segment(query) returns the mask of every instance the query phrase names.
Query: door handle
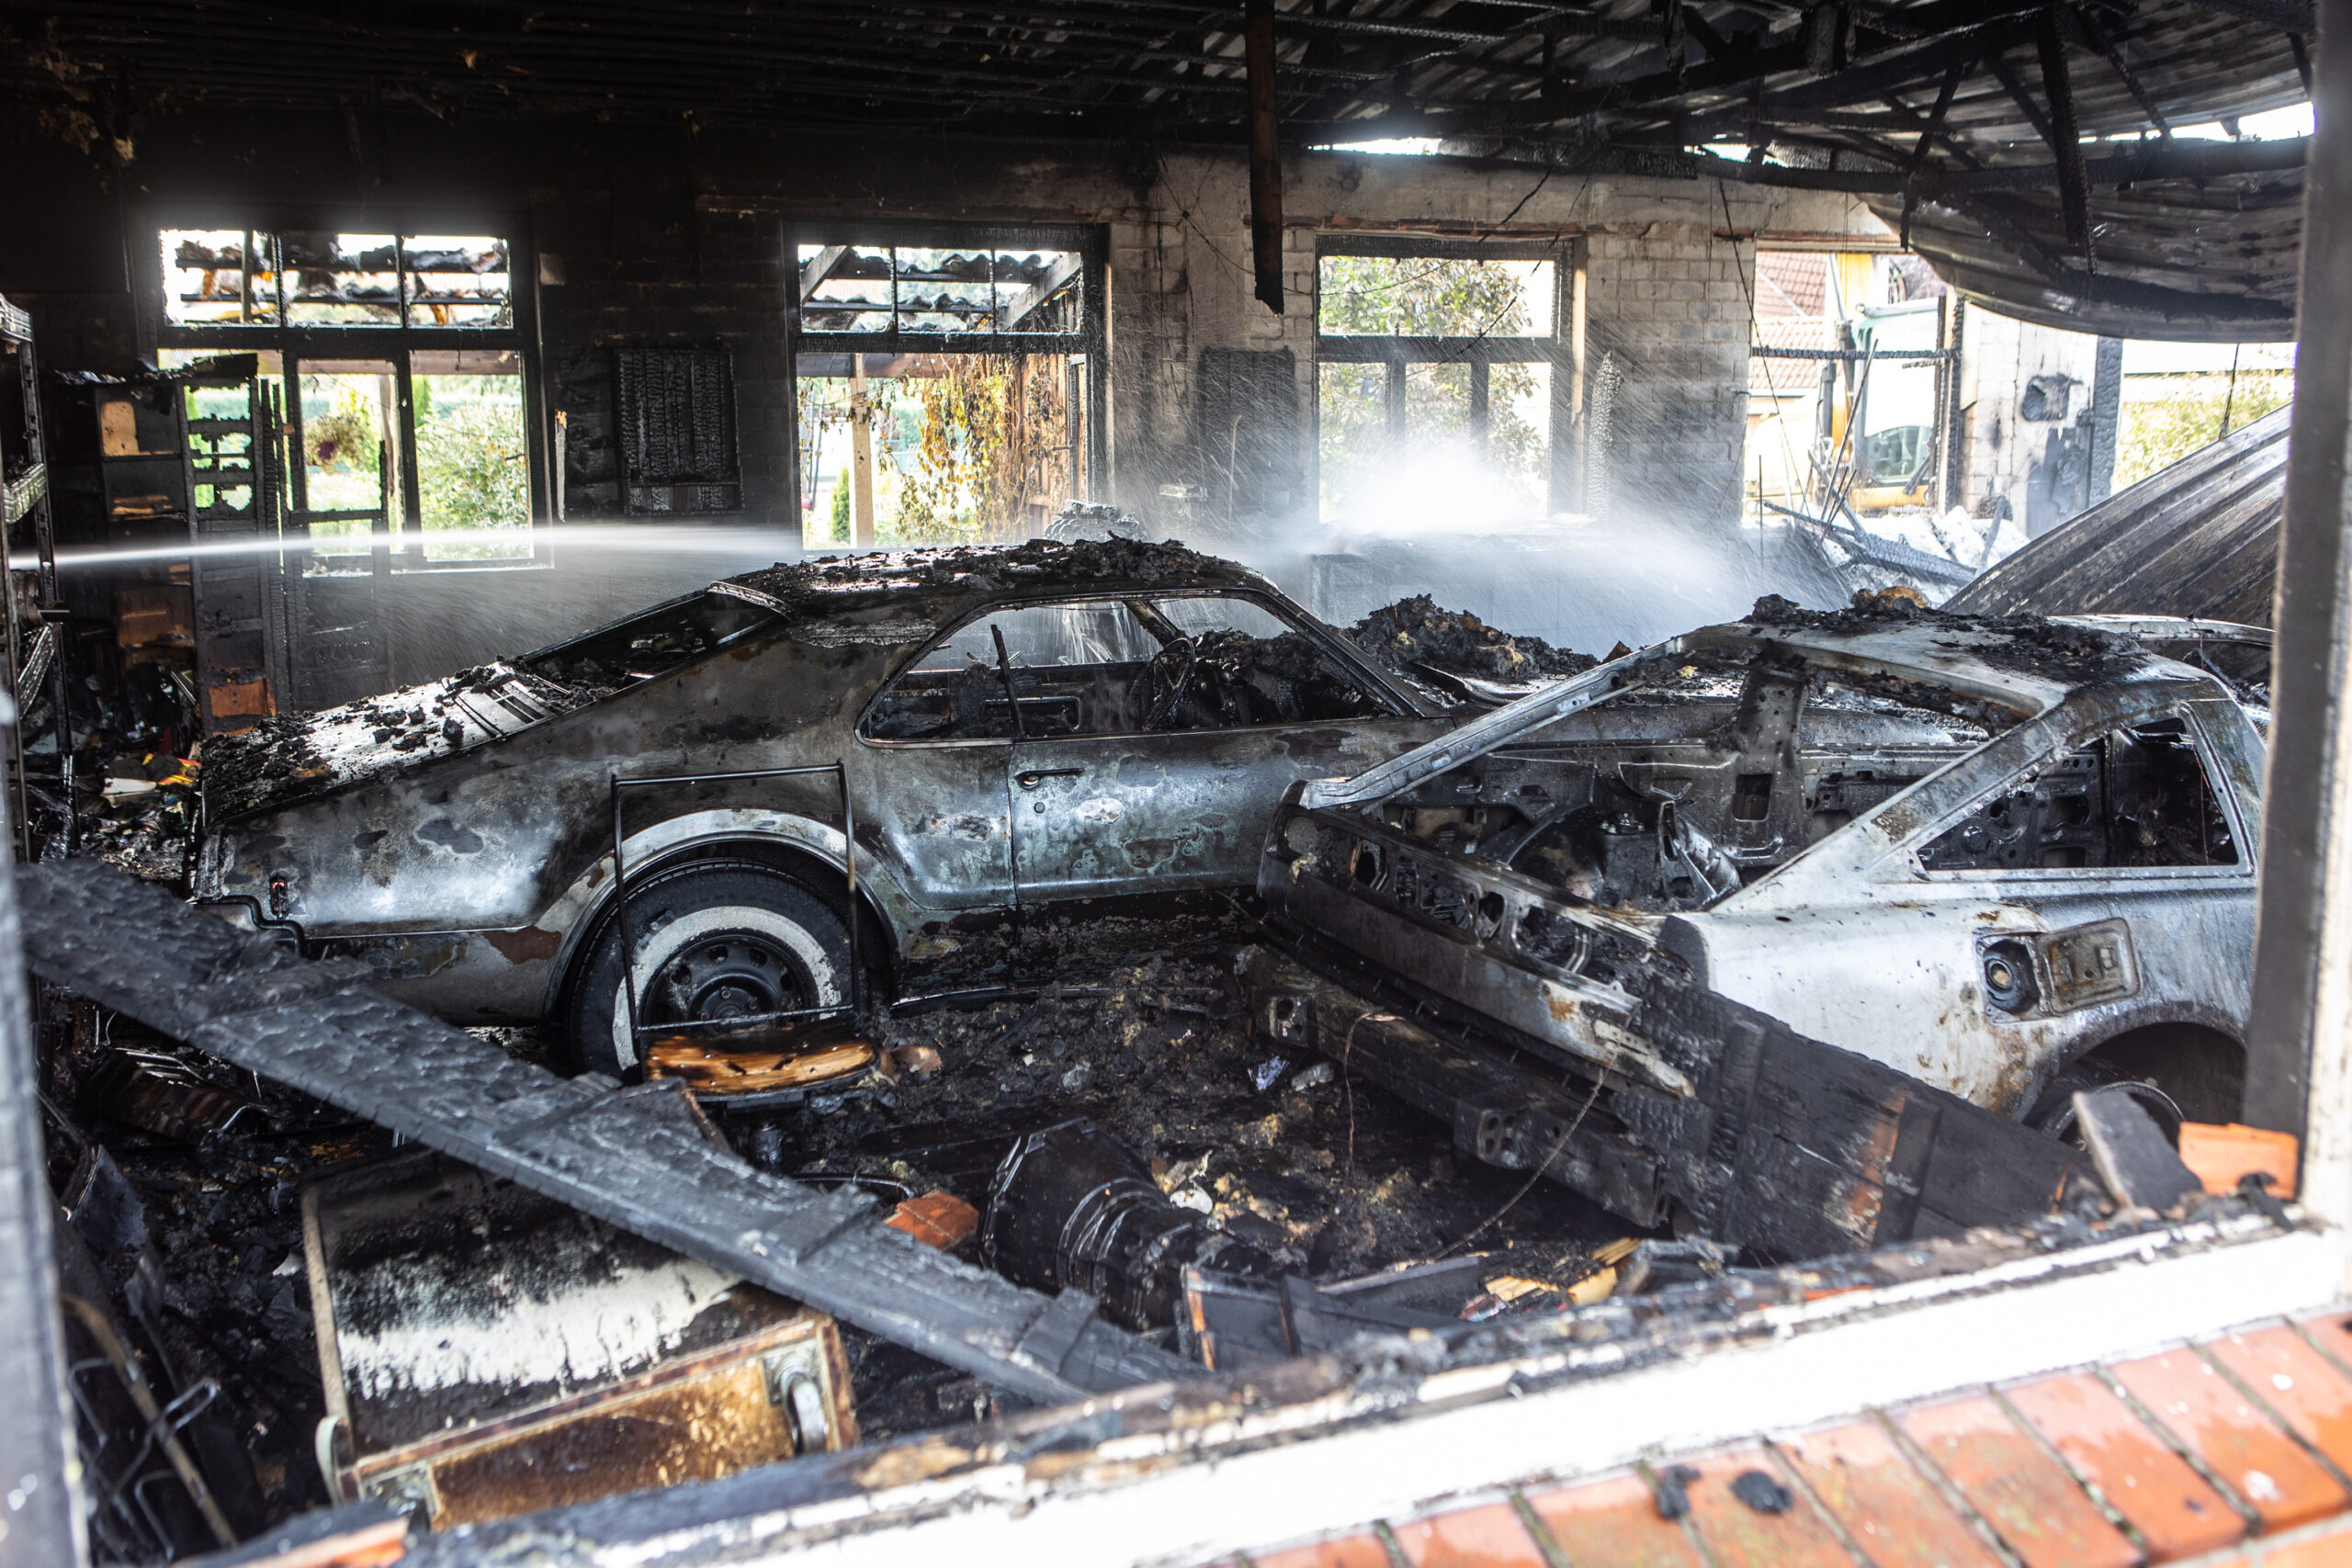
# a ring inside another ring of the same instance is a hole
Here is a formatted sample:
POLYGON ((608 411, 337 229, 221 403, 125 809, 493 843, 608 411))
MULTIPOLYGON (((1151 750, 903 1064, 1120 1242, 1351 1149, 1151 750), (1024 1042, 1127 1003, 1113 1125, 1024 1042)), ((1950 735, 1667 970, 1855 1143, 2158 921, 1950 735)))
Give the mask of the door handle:
POLYGON ((1063 768, 1059 769, 1028 770, 1016 774, 1016 782, 1023 790, 1035 790, 1046 778, 1082 776, 1084 770, 1080 768, 1063 768))

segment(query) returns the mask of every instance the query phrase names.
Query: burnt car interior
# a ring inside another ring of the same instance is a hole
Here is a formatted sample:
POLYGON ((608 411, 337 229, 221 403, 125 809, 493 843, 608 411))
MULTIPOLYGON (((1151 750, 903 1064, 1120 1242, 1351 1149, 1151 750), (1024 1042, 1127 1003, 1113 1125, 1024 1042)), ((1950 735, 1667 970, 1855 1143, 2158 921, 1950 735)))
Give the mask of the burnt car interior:
POLYGON ((800 1560, 1125 1568, 1584 1568, 1585 1564, 2312 1568, 2352 1551, 2352 698, 2340 453, 2352 450, 2351 250, 2352 0, 897 0, 548 6, 9 2, 1 28, 0 509, 0 1568, 705 1568, 800 1560))
POLYGON ((1028 604, 986 615, 957 628, 923 651, 877 701, 862 731, 869 739, 935 741, 1159 733, 1352 718, 1403 712, 1393 694, 1379 692, 1309 634, 1287 625, 1264 604, 1237 596, 1189 596, 1028 604))

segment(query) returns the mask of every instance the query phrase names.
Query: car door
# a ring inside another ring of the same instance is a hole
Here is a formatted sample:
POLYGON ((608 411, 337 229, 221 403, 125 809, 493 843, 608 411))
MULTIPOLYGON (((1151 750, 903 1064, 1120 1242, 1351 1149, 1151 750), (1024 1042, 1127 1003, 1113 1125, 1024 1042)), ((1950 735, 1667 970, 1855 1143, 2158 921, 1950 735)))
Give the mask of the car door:
POLYGON ((1982 1103, 2019 1114, 2053 1066, 2135 1022, 2187 1019, 2236 1032, 2246 1016, 2254 864, 2246 807, 2188 702, 2154 702, 2120 719, 2058 711, 2002 738, 1773 876, 1689 922, 1700 931, 1712 983, 1805 1032, 1863 1054, 1982 1103), (1872 827, 1897 829, 1885 853, 1857 859, 1850 846, 1873 843, 1872 827))
MULTIPOLYGON (((1104 648, 1119 651, 1128 695, 1125 710, 1104 702, 1066 728, 1055 715, 1012 744, 1012 787, 1015 895, 1023 907, 1061 906, 1113 897, 1250 886, 1279 797, 1298 780, 1351 774, 1409 749, 1447 728, 1449 720, 1419 716, 1317 627, 1293 622, 1254 594, 1211 593, 1129 595, 1100 610, 1104 648), (1137 667, 1131 655, 1148 644, 1148 659, 1137 667)), ((1038 674, 1049 683, 1071 684, 1066 670, 1038 674)))
POLYGON ((989 623, 984 616, 944 634, 912 660, 878 694, 859 721, 857 765, 863 776, 854 781, 863 844, 878 840, 913 903, 951 915, 1009 910, 1012 903, 1012 843, 1006 779, 1013 727, 995 675, 989 623))

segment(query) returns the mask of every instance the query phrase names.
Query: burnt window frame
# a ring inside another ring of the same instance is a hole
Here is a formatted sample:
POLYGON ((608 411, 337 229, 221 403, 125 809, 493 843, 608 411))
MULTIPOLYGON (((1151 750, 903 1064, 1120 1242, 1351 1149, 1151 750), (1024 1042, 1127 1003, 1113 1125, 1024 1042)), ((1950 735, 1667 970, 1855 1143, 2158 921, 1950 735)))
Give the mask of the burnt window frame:
MULTIPOLYGON (((1101 224, 1012 224, 863 220, 795 215, 782 223, 780 257, 786 315, 786 404, 797 412, 803 355, 865 355, 1048 353, 1081 356, 1085 369, 1081 437, 1084 483, 1072 499, 1092 501, 1114 492, 1106 427, 1108 408, 1107 288, 1108 229, 1101 224), (810 332, 804 326, 798 254, 800 247, 812 244, 949 249, 1017 249, 1026 246, 1077 252, 1080 256, 1080 326, 1071 333, 904 333, 810 332)), ((786 514, 796 521, 803 517, 801 437, 797 415, 787 419, 786 514)))
MULTIPOLYGON (((537 256, 528 213, 505 209, 424 207, 363 212, 335 208, 168 203, 144 206, 130 213, 131 283, 141 354, 153 364, 160 350, 271 353, 279 355, 282 379, 292 384, 303 360, 375 359, 393 365, 401 434, 400 503, 404 516, 418 520, 370 551, 336 552, 396 574, 452 571, 503 571, 551 567, 553 412, 544 386, 537 293, 537 256), (393 323, 175 323, 168 319, 160 237, 175 230, 391 233, 399 238, 418 234, 477 234, 499 238, 507 247, 510 319, 504 327, 410 325, 405 308, 393 323), (415 453, 411 354, 471 350, 514 353, 520 364, 530 553, 504 559, 431 559, 426 557, 415 453)), ((300 411, 288 408, 288 436, 299 441, 300 411)))
MULTIPOLYGON (((2061 884, 2090 874, 2132 881, 2253 881, 2260 860, 2256 832, 2251 832, 2213 739, 2195 705, 2209 694, 2187 682, 2168 682, 2144 688, 2146 699, 2120 706, 2095 695, 2073 694, 2042 715, 1996 736, 1913 788, 1958 795, 1957 803, 1945 805, 1891 847, 1908 875, 1930 886, 1946 886, 1974 880, 1997 879, 2006 885, 2046 880, 2061 884), (2174 866, 1998 867, 1939 869, 1924 865, 1918 854, 1996 794, 2012 791, 2026 775, 2114 730, 2177 716, 2182 723, 2211 788, 2233 833, 2240 857, 2232 863, 2174 866), (2005 742, 2032 745, 2026 761, 2001 764, 1962 795, 1956 788, 1962 773, 2005 742)), ((1841 832, 1876 818, 1904 799, 1900 795, 1849 824, 1841 832)))
POLYGON ((1390 441, 1407 440, 1405 384, 1413 365, 1465 363, 1471 369, 1470 416, 1481 442, 1490 434, 1489 369, 1495 363, 1540 363, 1551 365, 1549 449, 1544 469, 1545 514, 1575 510, 1582 496, 1578 434, 1581 289, 1577 283, 1584 265, 1584 246, 1578 235, 1509 240, 1465 240, 1408 234, 1319 234, 1316 244, 1309 495, 1319 518, 1322 442, 1320 377, 1326 364, 1384 364, 1389 367, 1385 410, 1390 441), (1425 336, 1408 334, 1326 333, 1322 329, 1322 262, 1336 255, 1432 260, 1547 261, 1555 263, 1551 333, 1541 337, 1425 336))

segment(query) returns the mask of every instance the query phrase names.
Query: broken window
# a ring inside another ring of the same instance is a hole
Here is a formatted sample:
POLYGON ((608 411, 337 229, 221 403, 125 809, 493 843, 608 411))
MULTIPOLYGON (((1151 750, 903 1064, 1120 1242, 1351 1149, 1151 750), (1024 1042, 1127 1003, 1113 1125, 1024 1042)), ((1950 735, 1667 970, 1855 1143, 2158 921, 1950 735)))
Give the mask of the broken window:
POLYGON ((2037 871, 2121 867, 2191 867, 2236 865, 2241 859, 2231 823, 2185 719, 2169 717, 2114 729, 2086 747, 2047 761, 1986 798, 1920 852, 1921 863, 1930 871, 2037 871))
POLYGON ((1010 607, 965 624, 922 654, 877 701, 863 728, 868 739, 937 741, 1170 732, 1361 716, 1394 711, 1315 640, 1253 601, 1210 595, 1150 599, 1087 601, 1010 607))
POLYGON ((165 320, 177 327, 269 325, 498 329, 513 326, 512 266, 507 243, 497 236, 362 234, 304 231, 164 230, 160 233, 165 320))
POLYGON ((1554 487, 1557 440, 1566 423, 1555 417, 1555 394, 1567 387, 1556 363, 1562 351, 1563 278, 1569 274, 1559 247, 1351 241, 1326 241, 1317 273, 1317 446, 1321 516, 1334 524, 1459 514, 1467 501, 1499 517, 1535 518, 1566 504, 1554 487))
POLYGON ((164 364, 236 345, 255 347, 281 389, 287 445, 285 525, 312 541, 306 566, 311 573, 346 571, 375 551, 387 570, 532 560, 532 421, 514 311, 513 254, 503 237, 476 234, 372 234, 319 231, 162 230, 153 331, 164 364))
POLYGON ((1083 231, 931 229, 893 239, 867 234, 799 237, 794 336, 799 506, 808 545, 953 542, 1032 536, 1068 504, 1088 497, 1101 389, 1091 374, 1102 341, 1091 239, 1083 231))

